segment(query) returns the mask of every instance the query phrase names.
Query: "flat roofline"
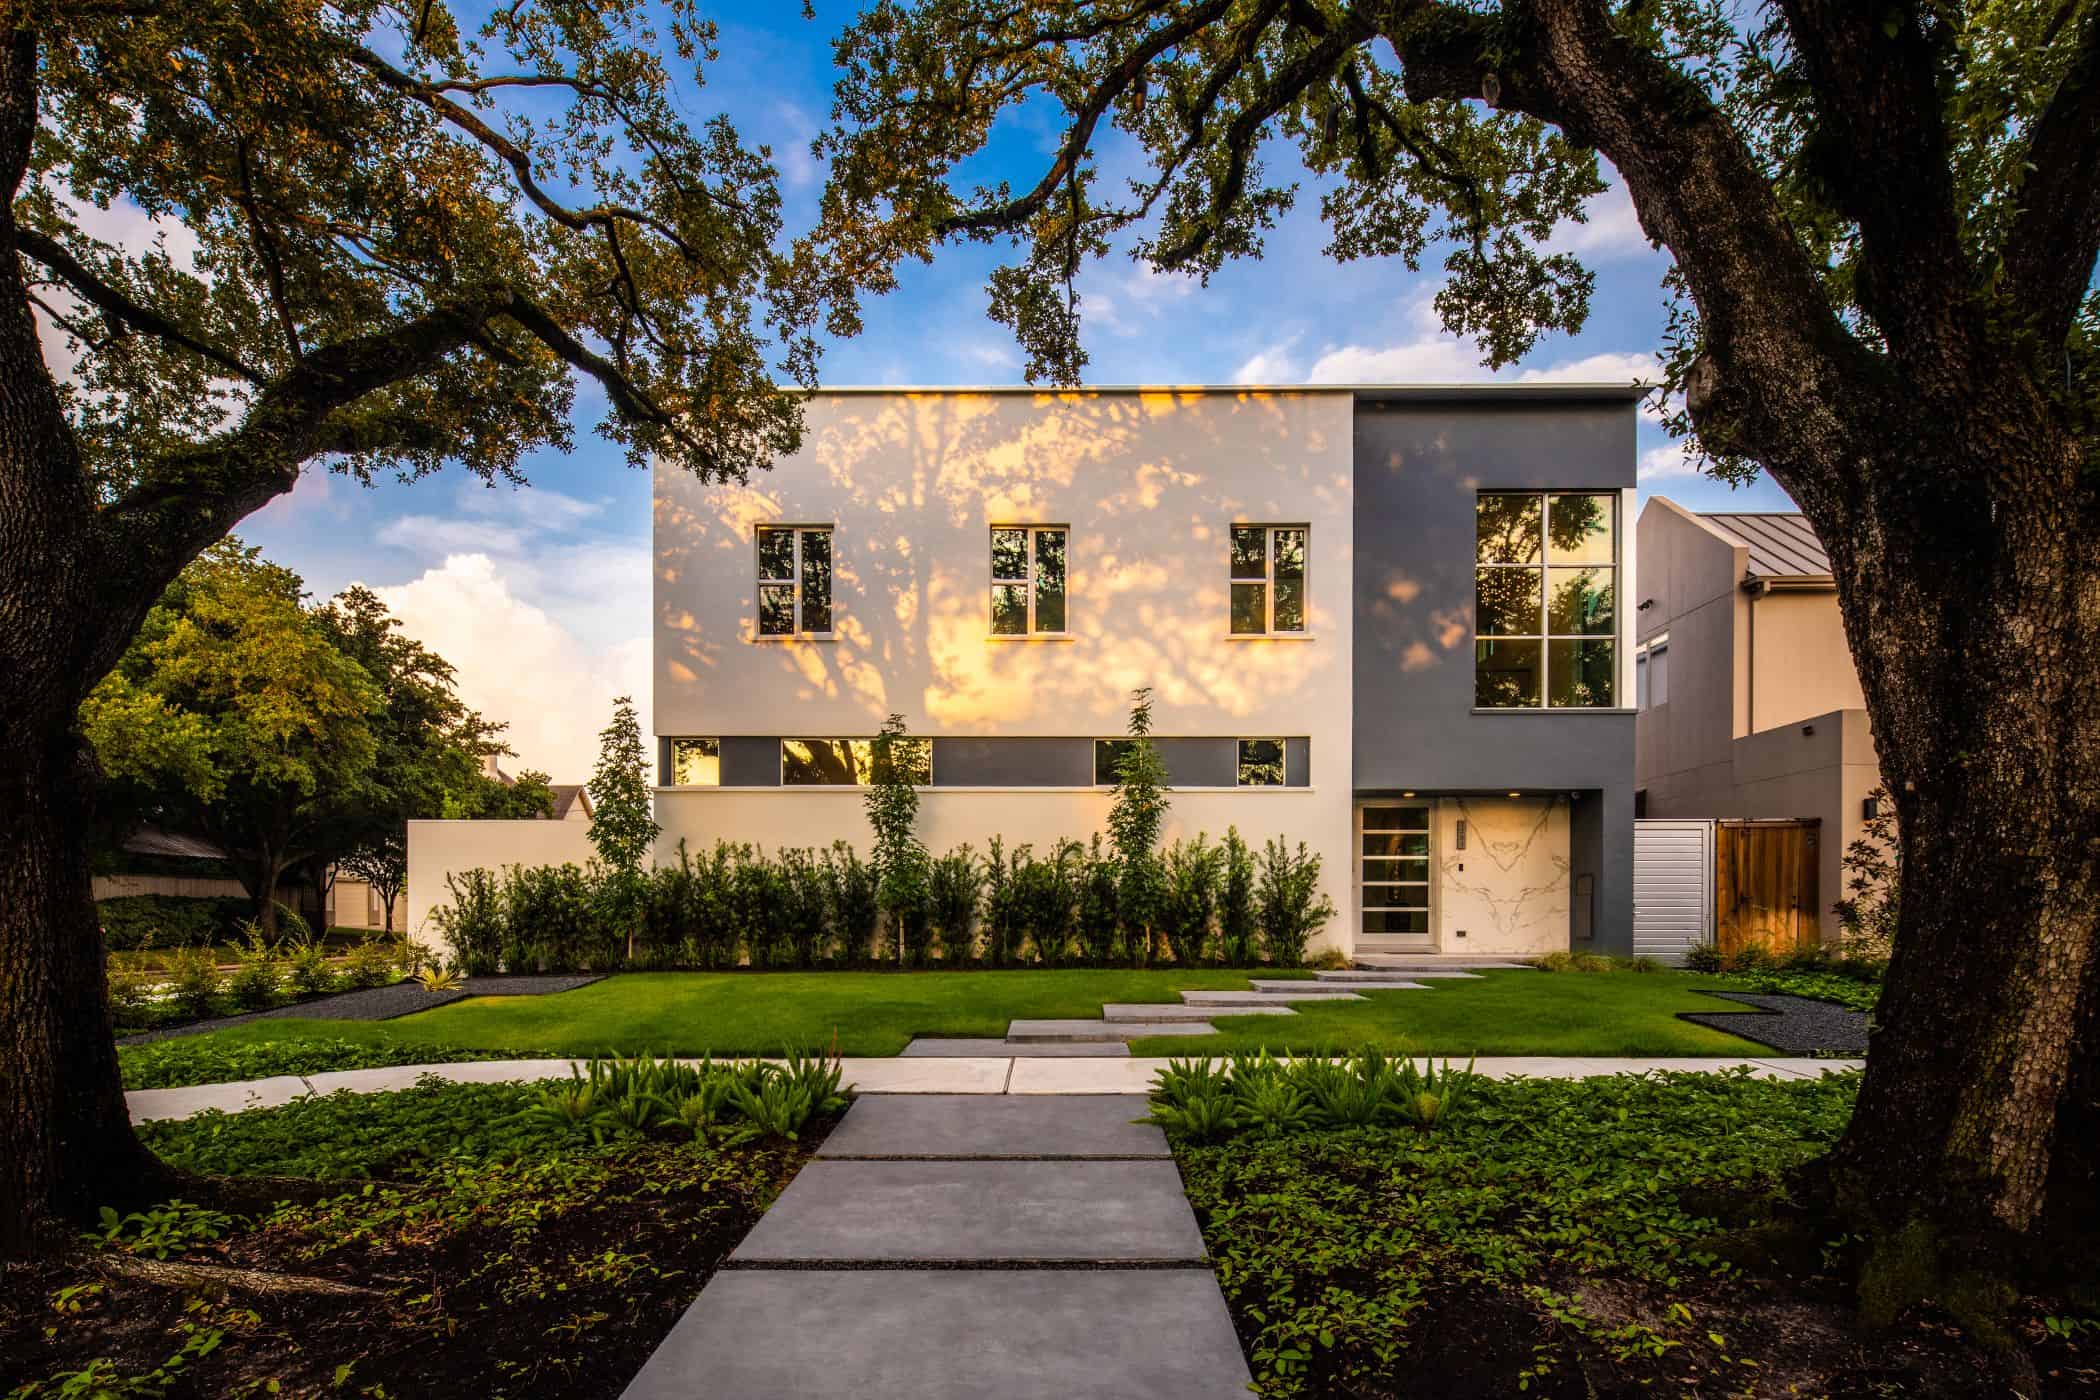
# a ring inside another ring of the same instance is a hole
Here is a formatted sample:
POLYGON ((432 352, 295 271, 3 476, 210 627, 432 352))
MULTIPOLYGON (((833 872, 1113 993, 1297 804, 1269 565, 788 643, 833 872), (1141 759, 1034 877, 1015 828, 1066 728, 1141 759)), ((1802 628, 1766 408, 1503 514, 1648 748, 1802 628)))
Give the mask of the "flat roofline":
POLYGON ((1275 394, 1306 395, 1346 394, 1374 402, 1443 402, 1468 400, 1637 401, 1649 395, 1653 387, 1635 382, 1524 381, 1505 382, 1402 384, 1313 384, 1309 383, 1197 384, 1107 384, 1064 387, 1017 384, 937 385, 826 385, 809 392, 792 385, 779 386, 786 391, 807 393, 813 396, 950 395, 1102 396, 1148 394, 1222 395, 1275 394))

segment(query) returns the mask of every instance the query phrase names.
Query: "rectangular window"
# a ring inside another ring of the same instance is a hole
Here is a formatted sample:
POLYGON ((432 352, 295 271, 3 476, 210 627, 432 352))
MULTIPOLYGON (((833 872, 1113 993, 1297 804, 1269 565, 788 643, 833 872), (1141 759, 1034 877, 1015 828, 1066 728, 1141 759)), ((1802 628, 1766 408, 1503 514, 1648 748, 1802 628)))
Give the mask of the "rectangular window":
MULTIPOLYGON (((873 781, 874 757, 872 739, 782 739, 782 781, 784 785, 822 785, 865 786, 873 781)), ((923 786, 931 784, 931 742, 925 739, 896 740, 893 752, 913 784, 923 786)))
POLYGON ((832 604, 832 529, 827 526, 761 526, 756 530, 757 558, 757 634, 762 637, 830 636, 833 631, 832 604))
POLYGON ((1237 769, 1236 782, 1238 786, 1283 786, 1285 782, 1285 745, 1283 739, 1240 739, 1237 744, 1237 769))
POLYGON ((1062 526, 994 526, 991 531, 991 633, 998 636, 1054 635, 1066 632, 1067 570, 1067 528, 1062 526))
POLYGON ((1125 739, 1096 739, 1094 746, 1094 780, 1096 785, 1111 786, 1117 782, 1117 766, 1136 741, 1125 739))
POLYGON ((720 742, 713 738, 682 738, 671 740, 671 784, 675 786, 718 786, 720 782, 720 742))
POLYGON ((1306 632, 1308 527, 1301 526, 1232 525, 1229 532, 1230 632, 1238 636, 1306 632))
POLYGON ((1476 500, 1476 708, 1606 708, 1615 704, 1618 559, 1616 494, 1482 492, 1476 500))

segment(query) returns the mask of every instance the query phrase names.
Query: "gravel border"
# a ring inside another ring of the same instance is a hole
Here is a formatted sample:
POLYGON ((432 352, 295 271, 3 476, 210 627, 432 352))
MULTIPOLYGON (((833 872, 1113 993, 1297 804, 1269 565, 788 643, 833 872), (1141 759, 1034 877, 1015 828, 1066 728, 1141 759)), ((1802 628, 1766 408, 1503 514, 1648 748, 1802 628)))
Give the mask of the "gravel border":
POLYGON ((569 975, 493 975, 468 979, 459 990, 428 992, 418 982, 407 980, 385 986, 349 991, 277 1008, 206 1019, 121 1037, 118 1045, 138 1045, 211 1032, 264 1019, 288 1018, 353 1021, 383 1021, 432 1009, 475 996, 534 996, 570 991, 600 981, 606 974, 577 974, 569 975))
POLYGON ((1798 1057, 1825 1054, 1854 1057, 1866 1054, 1868 1040, 1868 1015, 1834 1003, 1790 995, 1707 990, 1704 994, 1757 1008, 1746 1012, 1678 1013, 1679 1018, 1733 1034, 1798 1057))

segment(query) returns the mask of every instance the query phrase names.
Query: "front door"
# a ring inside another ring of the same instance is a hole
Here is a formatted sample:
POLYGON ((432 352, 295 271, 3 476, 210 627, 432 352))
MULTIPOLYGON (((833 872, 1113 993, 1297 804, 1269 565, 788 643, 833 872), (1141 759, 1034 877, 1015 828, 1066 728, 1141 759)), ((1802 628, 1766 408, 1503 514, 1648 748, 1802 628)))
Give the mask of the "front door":
POLYGON ((1432 806, 1426 802, 1362 803, 1358 808, 1359 948, 1370 951, 1434 951, 1436 946, 1432 928, 1432 806))

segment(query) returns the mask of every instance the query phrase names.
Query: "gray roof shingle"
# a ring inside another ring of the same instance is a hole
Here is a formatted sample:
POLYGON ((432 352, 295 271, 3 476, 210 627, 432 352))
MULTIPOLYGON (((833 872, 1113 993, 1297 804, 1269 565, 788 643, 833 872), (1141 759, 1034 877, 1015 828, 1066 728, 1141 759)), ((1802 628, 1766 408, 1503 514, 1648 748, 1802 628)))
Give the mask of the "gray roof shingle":
POLYGON ((1832 572, 1830 560, 1812 528, 1801 513, 1703 513, 1701 518, 1749 550, 1748 576, 1768 578, 1829 578, 1832 572))

